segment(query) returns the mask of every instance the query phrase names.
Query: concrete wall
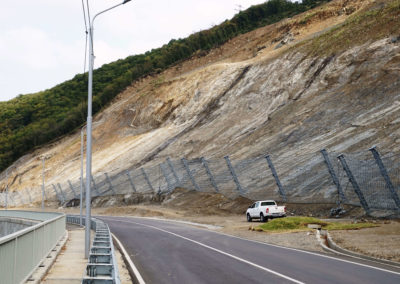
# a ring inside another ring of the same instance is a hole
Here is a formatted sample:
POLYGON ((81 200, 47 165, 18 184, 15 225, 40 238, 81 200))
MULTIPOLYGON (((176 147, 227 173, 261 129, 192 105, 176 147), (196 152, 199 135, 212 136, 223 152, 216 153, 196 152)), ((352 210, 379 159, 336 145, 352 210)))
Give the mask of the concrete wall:
POLYGON ((35 224, 38 223, 30 220, 18 219, 6 217, 0 217, 0 238, 26 228, 35 224))

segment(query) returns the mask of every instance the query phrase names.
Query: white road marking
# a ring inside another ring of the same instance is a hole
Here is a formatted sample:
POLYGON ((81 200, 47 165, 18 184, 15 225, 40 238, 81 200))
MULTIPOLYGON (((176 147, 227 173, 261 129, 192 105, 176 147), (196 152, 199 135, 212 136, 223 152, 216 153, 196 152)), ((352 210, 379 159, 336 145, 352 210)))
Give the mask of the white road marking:
MULTIPOLYGON (((322 257, 334 260, 343 262, 357 265, 373 269, 381 271, 398 275, 400 275, 400 273, 382 268, 377 267, 365 264, 342 259, 331 256, 326 255, 312 252, 294 248, 271 244, 253 240, 247 239, 240 237, 223 233, 215 231, 210 231, 218 234, 250 242, 261 244, 267 246, 271 246, 299 252, 322 257)), ((142 217, 126 216, 129 218, 134 218, 151 219, 147 217, 142 217)), ((158 219, 160 221, 166 221, 163 219, 158 219)), ((205 229, 198 228, 196 229, 203 230, 205 229)), ((384 265, 390 266, 391 265, 385 264, 381 264, 384 265)), ((373 262, 369 260, 368 260, 364 260, 366 261, 373 262)), ((158 218, 150 218, 152 219, 156 219, 158 218)))
POLYGON ((136 278, 139 283, 140 284, 145 284, 145 282, 140 273, 132 261, 129 255, 122 244, 117 237, 113 234, 112 235, 113 237, 118 244, 119 247, 121 251, 128 263, 136 277, 136 278))
POLYGON ((242 262, 275 275, 295 283, 302 284, 304 284, 304 282, 299 281, 295 279, 289 277, 273 270, 267 268, 241 258, 223 251, 194 240, 188 238, 172 232, 155 227, 150 225, 144 224, 139 223, 131 221, 117 220, 120 222, 131 223, 147 227, 167 233, 186 240, 194 243, 201 246, 217 252, 221 254, 225 255, 242 262))
MULTIPOLYGON (((299 249, 282 246, 253 240, 247 239, 240 237, 223 233, 216 231, 210 230, 213 232, 217 234, 234 238, 250 242, 252 242, 260 244, 267 246, 271 246, 285 249, 294 251, 301 252, 308 254, 322 257, 338 261, 343 261, 341 262, 349 263, 373 269, 398 275, 400 275, 400 272, 397 272, 386 269, 373 266, 365 264, 342 259, 331 256, 299 249)), ((353 256, 351 256, 345 255, 345 256, 354 258, 359 259, 363 261, 374 262, 373 260, 367 260, 353 256)), ((395 268, 399 268, 399 267, 392 265, 383 263, 375 262, 376 263, 383 265, 390 266, 395 268)), ((138 217, 126 216, 129 218, 138 218, 149 219, 151 218, 145 217, 138 217)), ((162 221, 166 221, 163 219, 152 217, 151 219, 162 221)), ((197 228, 197 229, 202 230, 201 228, 197 228)), ((171 222, 173 221, 172 219, 171 222)))
MULTIPOLYGON (((365 264, 355 262, 334 257, 322 254, 312 252, 299 249, 286 247, 278 245, 273 244, 265 243, 258 241, 251 240, 235 236, 219 232, 215 232, 215 233, 239 239, 250 242, 252 242, 268 246, 271 246, 299 252, 302 252, 307 254, 314 255, 334 260, 353 264, 382 271, 398 275, 400 275, 400 273, 398 272, 393 271, 373 266, 365 264)), ((378 264, 390 266, 392 265, 381 263, 378 264)), ((374 261, 369 260, 365 260, 360 258, 360 260, 362 260, 372 262, 374 261)), ((349 258, 351 256, 345 255, 349 258)), ((356 258, 358 257, 354 257, 352 258, 356 258)), ((396 266, 391 266, 394 267, 396 266)))

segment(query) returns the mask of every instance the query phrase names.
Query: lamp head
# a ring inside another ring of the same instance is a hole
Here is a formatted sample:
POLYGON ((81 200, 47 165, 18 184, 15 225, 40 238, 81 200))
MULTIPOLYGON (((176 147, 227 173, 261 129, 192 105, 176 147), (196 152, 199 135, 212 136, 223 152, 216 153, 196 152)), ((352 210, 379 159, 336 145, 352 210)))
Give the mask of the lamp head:
POLYGON ((126 4, 128 2, 132 0, 124 0, 122 4, 126 4))

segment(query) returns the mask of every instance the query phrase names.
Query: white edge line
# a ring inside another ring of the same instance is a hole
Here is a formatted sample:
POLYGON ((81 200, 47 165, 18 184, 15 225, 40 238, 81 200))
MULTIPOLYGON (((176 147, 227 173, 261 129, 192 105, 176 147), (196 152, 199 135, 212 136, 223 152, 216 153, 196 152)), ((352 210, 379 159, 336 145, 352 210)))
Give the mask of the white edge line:
MULTIPOLYGON (((214 232, 214 233, 239 239, 250 242, 252 242, 260 244, 267 246, 271 246, 285 249, 295 251, 302 252, 308 254, 322 257, 338 261, 340 261, 370 268, 390 273, 398 275, 400 275, 400 273, 395 271, 388 270, 386 269, 373 266, 348 260, 346 260, 339 258, 322 254, 299 249, 282 246, 263 242, 259 241, 252 240, 236 236, 220 232, 212 230, 207 230, 214 232)), ((155 217, 149 218, 150 217, 120 216, 103 216, 105 217, 109 217, 113 218, 114 217, 133 218, 154 219, 154 220, 165 221, 164 219, 160 219, 155 217)), ((391 266, 388 264, 378 263, 382 265, 391 266)), ((370 260, 368 260, 360 259, 364 261, 373 262, 370 260)), ((200 228, 196 228, 200 230, 204 230, 206 229, 200 228)), ((173 220, 170 221, 173 222, 173 220)), ((352 257, 355 258, 357 257, 352 257)))
POLYGON ((139 271, 134 264, 129 256, 129 255, 122 244, 116 236, 112 233, 112 236, 118 244, 118 246, 121 251, 121 252, 125 257, 125 258, 129 265, 135 275, 136 278, 139 283, 140 284, 145 284, 145 282, 142 277, 139 271))
POLYGON ((169 231, 158 228, 150 225, 138 223, 131 221, 124 221, 120 220, 121 222, 132 223, 139 225, 148 227, 157 230, 167 233, 186 240, 192 242, 209 249, 230 257, 237 260, 255 267, 285 279, 299 284, 304 284, 304 282, 299 281, 295 279, 289 277, 273 270, 269 269, 246 260, 228 253, 202 243, 188 238, 169 231))

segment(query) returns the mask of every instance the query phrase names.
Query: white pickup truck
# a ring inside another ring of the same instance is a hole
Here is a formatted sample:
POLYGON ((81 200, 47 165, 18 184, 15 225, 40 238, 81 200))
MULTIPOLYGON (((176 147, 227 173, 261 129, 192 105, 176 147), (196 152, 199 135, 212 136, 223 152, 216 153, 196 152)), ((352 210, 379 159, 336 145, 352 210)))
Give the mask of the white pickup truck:
POLYGON ((282 217, 286 217, 286 207, 284 206, 277 206, 276 202, 272 200, 265 200, 263 201, 257 201, 248 208, 246 212, 247 220, 247 221, 251 223, 252 219, 260 219, 261 222, 265 222, 269 219, 282 217))

